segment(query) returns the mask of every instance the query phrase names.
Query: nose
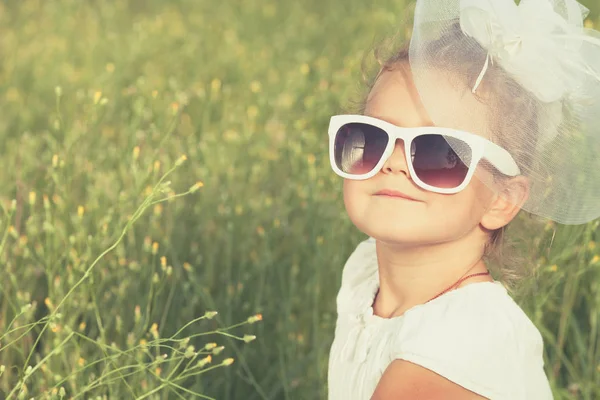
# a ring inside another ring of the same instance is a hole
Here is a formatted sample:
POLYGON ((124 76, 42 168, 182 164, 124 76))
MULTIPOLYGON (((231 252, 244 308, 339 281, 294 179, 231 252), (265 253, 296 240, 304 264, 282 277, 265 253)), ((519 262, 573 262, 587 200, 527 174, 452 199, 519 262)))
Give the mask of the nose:
POLYGON ((404 141, 397 139, 395 145, 393 152, 389 158, 387 159, 382 168, 382 172, 387 174, 404 173, 410 179, 410 175, 405 154, 404 141))

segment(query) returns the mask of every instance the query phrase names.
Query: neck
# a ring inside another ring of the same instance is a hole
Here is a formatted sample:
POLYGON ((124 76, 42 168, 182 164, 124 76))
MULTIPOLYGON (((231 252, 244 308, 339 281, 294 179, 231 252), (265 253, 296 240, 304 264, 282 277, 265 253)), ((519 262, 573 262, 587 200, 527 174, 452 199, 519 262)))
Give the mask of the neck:
MULTIPOLYGON (((483 249, 479 244, 473 247, 473 240, 464 239, 458 241, 438 244, 406 247, 400 244, 385 242, 377 240, 376 247, 378 262, 380 287, 373 306, 375 314, 386 318, 401 315, 407 310, 419 304, 424 303, 463 277, 475 273, 486 272, 487 268, 483 260, 483 249)), ((474 277, 463 282, 460 287, 472 283, 492 280, 489 275, 474 277)))

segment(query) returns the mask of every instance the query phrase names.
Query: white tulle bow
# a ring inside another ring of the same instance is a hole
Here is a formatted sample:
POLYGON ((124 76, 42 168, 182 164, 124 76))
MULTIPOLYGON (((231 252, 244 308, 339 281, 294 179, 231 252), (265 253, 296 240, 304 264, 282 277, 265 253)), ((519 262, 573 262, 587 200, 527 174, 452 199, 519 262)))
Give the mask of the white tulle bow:
POLYGON ((589 10, 574 0, 522 0, 518 6, 513 0, 460 0, 460 22, 463 32, 474 39, 489 52, 485 64, 473 90, 475 92, 483 79, 490 63, 496 62, 515 78, 525 88, 537 96, 540 101, 548 103, 560 100, 584 81, 585 75, 596 72, 587 65, 581 50, 583 44, 591 39, 584 34, 584 19, 589 10))

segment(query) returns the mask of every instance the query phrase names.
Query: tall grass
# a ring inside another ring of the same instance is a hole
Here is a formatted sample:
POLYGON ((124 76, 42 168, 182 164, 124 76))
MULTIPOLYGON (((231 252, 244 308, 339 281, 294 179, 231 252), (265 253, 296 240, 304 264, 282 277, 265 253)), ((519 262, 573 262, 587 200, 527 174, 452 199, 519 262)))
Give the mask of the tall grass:
MULTIPOLYGON (((313 399, 326 397, 327 358, 335 327, 335 300, 344 261, 361 237, 344 215, 339 180, 329 170, 325 129, 329 115, 338 112, 358 90, 361 58, 377 37, 394 32, 407 2, 390 0, 374 3, 355 0, 284 2, 272 0, 227 1, 135 1, 26 0, 0 3, 0 153, 5 165, 0 171, 2 212, 0 234, 0 398, 128 398, 313 399)), ((545 336, 546 366, 557 399, 600 397, 600 349, 598 320, 600 309, 600 256, 596 222, 579 228, 545 225, 523 218, 514 229, 538 279, 526 282, 515 296, 545 336)))

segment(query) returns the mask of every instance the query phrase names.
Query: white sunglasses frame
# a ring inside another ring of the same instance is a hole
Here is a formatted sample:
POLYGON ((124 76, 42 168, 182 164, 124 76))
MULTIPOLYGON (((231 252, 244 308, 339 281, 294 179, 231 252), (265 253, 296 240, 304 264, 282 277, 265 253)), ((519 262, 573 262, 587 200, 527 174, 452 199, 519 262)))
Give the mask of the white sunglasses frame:
POLYGON ((393 153, 397 139, 402 139, 404 143, 405 156, 411 179, 418 186, 429 191, 442 194, 455 194, 467 187, 473 176, 477 165, 481 159, 486 159, 502 174, 513 177, 520 174, 520 169, 508 151, 481 136, 467 132, 444 127, 426 127, 408 128, 400 127, 380 119, 362 115, 337 115, 331 117, 328 131, 330 140, 329 149, 331 166, 335 173, 343 178, 353 180, 366 180, 376 175, 382 168, 385 163, 393 153), (440 188, 427 184, 419 178, 414 170, 412 163, 407 161, 412 159, 410 152, 412 141, 417 137, 426 134, 436 134, 458 139, 468 144, 472 152, 471 162, 466 176, 463 182, 457 188, 440 188), (350 123, 361 123, 368 124, 381 129, 388 134, 389 139, 383 154, 376 166, 367 173, 358 175, 345 173, 338 167, 335 161, 335 140, 338 130, 344 125, 350 123))

